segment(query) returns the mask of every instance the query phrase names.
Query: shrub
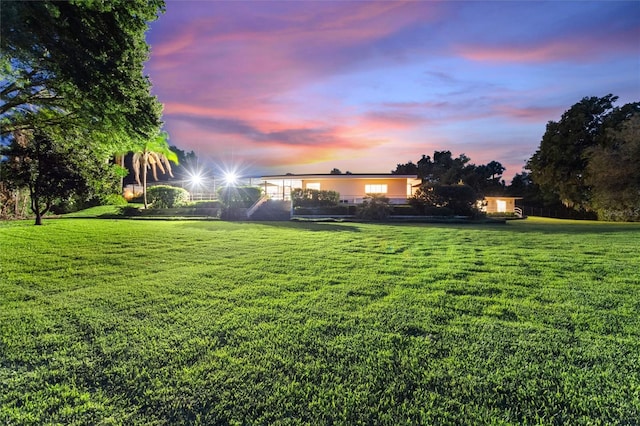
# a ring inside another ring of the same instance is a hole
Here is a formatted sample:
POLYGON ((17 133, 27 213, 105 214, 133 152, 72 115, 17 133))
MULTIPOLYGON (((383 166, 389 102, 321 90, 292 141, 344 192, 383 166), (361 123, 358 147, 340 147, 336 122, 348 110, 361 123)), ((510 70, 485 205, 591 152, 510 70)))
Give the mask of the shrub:
POLYGON ((139 207, 132 205, 127 205, 125 206, 121 206, 119 207, 120 211, 120 214, 124 216, 140 216, 141 214, 141 210, 139 207))
POLYGON ((245 186, 225 186, 218 189, 218 196, 220 201, 225 208, 249 208, 261 198, 262 194, 261 188, 245 186))
POLYGON ((330 216, 335 215, 337 216, 356 215, 356 206, 350 205, 340 205, 336 206, 314 207, 294 207, 294 214, 299 215, 307 215, 330 216))
POLYGON ((109 194, 104 196, 101 200, 103 205, 123 206, 128 204, 128 202, 122 195, 118 194, 109 194))
POLYGON ((429 184, 423 184, 409 200, 410 204, 418 208, 437 207, 445 207, 449 209, 456 215, 474 216, 479 212, 475 207, 478 196, 474 190, 469 185, 451 185, 429 184))
POLYGON ((392 215, 397 216, 415 216, 420 215, 423 213, 416 208, 416 207, 409 205, 396 205, 392 206, 392 215))
POLYGON ((392 206, 393 211, 391 215, 398 216, 453 216, 454 214, 452 210, 446 207, 442 207, 419 205, 396 205, 392 206))
POLYGON ((189 195, 188 191, 182 188, 174 187, 166 185, 157 185, 147 189, 147 198, 149 203, 153 205, 154 208, 169 208, 178 207, 189 201, 189 195))
POLYGON ((452 216, 455 214, 454 213, 450 208, 444 207, 429 206, 425 206, 423 210, 423 214, 426 216, 452 216))
POLYGON ((339 204, 340 196, 339 192, 333 191, 306 189, 296 188, 291 190, 291 196, 294 207, 325 207, 336 206, 339 204))
POLYGON ((219 199, 223 207, 220 213, 220 218, 224 220, 239 220, 246 219, 246 209, 250 207, 258 201, 262 197, 262 192, 260 188, 246 186, 242 187, 234 186, 227 186, 219 188, 218 193, 219 199))
POLYGON ((391 214, 394 209, 390 206, 388 198, 378 194, 369 194, 364 200, 357 210, 357 217, 369 220, 386 220, 391 214))
POLYGON ((486 213, 486 216, 489 217, 512 218, 518 217, 517 216, 515 212, 492 212, 490 213, 486 213))
POLYGON ((636 208, 626 208, 617 209, 605 208, 601 208, 597 210, 598 219, 606 221, 629 222, 636 222, 640 221, 640 207, 636 208))
POLYGON ((192 204, 193 207, 200 208, 221 208, 223 204, 219 201, 214 201, 208 200, 206 201, 194 201, 192 204))

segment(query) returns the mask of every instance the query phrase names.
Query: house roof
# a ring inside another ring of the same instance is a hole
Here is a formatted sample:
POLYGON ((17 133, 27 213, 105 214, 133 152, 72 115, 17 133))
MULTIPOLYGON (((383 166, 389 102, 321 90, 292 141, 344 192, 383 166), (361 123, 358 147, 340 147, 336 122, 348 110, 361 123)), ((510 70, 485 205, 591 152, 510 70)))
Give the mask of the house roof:
POLYGON ((286 179, 358 179, 417 179, 417 175, 380 174, 360 174, 354 173, 352 174, 296 174, 276 175, 262 176, 261 180, 286 179))
POLYGON ((523 199, 523 197, 509 196, 486 196, 483 198, 487 200, 492 199, 515 199, 513 200, 519 199, 523 199))

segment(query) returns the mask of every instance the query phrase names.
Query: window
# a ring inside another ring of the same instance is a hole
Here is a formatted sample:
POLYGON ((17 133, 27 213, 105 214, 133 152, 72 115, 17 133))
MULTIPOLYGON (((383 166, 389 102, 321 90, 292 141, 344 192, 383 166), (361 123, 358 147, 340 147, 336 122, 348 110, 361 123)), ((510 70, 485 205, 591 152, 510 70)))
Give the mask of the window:
POLYGON ((507 204, 505 200, 496 200, 497 208, 497 212, 502 213, 506 212, 507 210, 507 204))
POLYGON ((368 194, 386 194, 387 192, 387 184, 366 184, 365 187, 365 193, 368 194))
POLYGON ((320 190, 320 183, 306 183, 306 189, 315 190, 320 190))

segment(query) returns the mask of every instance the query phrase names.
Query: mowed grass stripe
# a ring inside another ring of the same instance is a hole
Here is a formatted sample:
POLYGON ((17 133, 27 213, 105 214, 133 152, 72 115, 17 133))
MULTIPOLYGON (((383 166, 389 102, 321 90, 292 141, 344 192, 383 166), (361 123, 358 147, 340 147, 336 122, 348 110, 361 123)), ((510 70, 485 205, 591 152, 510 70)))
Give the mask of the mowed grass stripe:
POLYGON ((430 424, 565 424, 635 424, 640 416, 640 225, 558 221, 535 218, 501 225, 310 223, 231 223, 216 221, 49 220, 40 228, 25 222, 0 223, 0 422, 11 424, 430 424))

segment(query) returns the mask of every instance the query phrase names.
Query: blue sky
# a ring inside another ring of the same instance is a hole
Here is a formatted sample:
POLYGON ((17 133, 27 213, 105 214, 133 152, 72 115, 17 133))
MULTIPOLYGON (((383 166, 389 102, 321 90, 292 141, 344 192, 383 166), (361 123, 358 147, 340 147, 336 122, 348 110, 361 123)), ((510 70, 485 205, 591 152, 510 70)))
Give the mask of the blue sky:
POLYGON ((202 162, 241 166, 245 174, 294 173, 327 173, 335 167, 355 173, 390 172, 399 163, 414 162, 436 150, 450 150, 456 156, 464 152, 476 165, 499 160, 507 169, 504 176, 509 180, 536 150, 549 120, 558 120, 562 113, 585 96, 618 95, 618 105, 640 100, 640 1, 481 2, 391 1, 167 1, 166 13, 153 23, 147 37, 152 53, 146 69, 159 99, 165 106, 164 119, 171 143, 185 150, 194 150, 202 162))

